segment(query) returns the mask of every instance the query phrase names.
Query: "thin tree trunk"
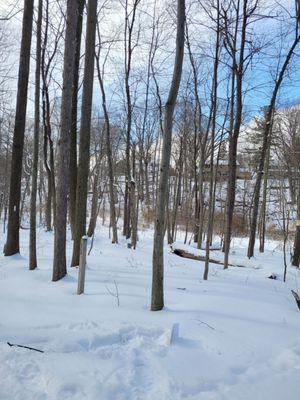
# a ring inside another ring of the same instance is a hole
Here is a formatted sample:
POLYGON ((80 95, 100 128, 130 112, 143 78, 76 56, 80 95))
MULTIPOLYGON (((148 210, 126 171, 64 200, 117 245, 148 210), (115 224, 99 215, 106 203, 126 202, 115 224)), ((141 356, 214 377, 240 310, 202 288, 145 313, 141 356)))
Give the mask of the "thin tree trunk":
POLYGON ((97 15, 97 0, 88 0, 88 6, 85 51, 85 61, 83 87, 81 115, 80 136, 79 156, 77 180, 76 201, 76 216, 75 233, 73 247, 73 253, 71 265, 75 266, 79 265, 81 239, 86 233, 86 221, 87 199, 89 169, 90 153, 90 139, 91 123, 92 101, 94 74, 94 58, 96 25, 97 15))
POLYGON ((47 188, 46 211, 45 216, 46 228, 47 232, 52 230, 52 207, 53 209, 53 221, 55 225, 55 211, 56 207, 55 186, 55 178, 54 155, 50 113, 51 115, 49 92, 49 73, 52 61, 57 49, 58 43, 58 39, 56 40, 52 54, 48 57, 48 61, 46 63, 46 57, 48 41, 49 17, 49 0, 45 0, 45 22, 44 35, 41 53, 41 59, 42 89, 42 115, 44 135, 43 151, 44 157, 44 161, 47 177, 47 188), (48 146, 49 148, 49 160, 48 157, 48 146))
POLYGON ((177 220, 177 215, 180 202, 181 194, 181 182, 182 178, 183 160, 183 139, 181 136, 180 141, 180 150, 178 164, 178 178, 177 185, 175 185, 176 190, 175 191, 174 195, 175 199, 174 200, 172 217, 171 236, 171 242, 172 244, 175 240, 175 231, 177 220))
POLYGON ((43 164, 41 159, 40 157, 39 164, 39 182, 38 187, 39 205, 39 225, 42 225, 43 221, 43 201, 44 183, 44 175, 43 164))
MULTIPOLYGON (((42 64, 43 80, 43 118, 44 140, 43 147, 44 161, 47 177, 47 190, 46 209, 45 216, 46 230, 51 232, 52 228, 52 213, 53 187, 53 179, 51 166, 48 162, 48 143, 50 143, 51 137, 50 113, 49 104, 49 99, 48 88, 46 82, 46 78, 44 74, 44 67, 42 64)), ((43 48, 43 55, 45 51, 45 45, 43 48)), ((42 60, 44 57, 42 55, 42 60)))
POLYGON ((123 233, 129 240, 131 233, 131 228, 130 224, 132 219, 131 212, 132 212, 131 207, 132 201, 131 196, 135 196, 135 192, 131 193, 131 189, 135 190, 135 187, 131 185, 131 178, 130 155, 131 138, 132 118, 132 104, 130 84, 130 80, 132 61, 132 56, 134 48, 135 47, 132 42, 133 36, 133 29, 135 24, 137 8, 140 0, 134 0, 132 6, 131 12, 128 11, 128 0, 125 1, 125 30, 124 34, 125 52, 125 88, 127 112, 126 127, 126 174, 124 206, 124 218, 123 233))
POLYGON ((297 34, 281 68, 273 90, 271 100, 267 110, 265 121, 265 126, 263 134, 263 141, 260 158, 259 165, 254 189, 253 206, 252 216, 251 221, 249 242, 248 246, 247 257, 249 258, 253 257, 254 253, 254 249, 256 232, 258 213, 261 184, 263 173, 266 155, 269 144, 272 127, 272 121, 276 103, 277 95, 284 77, 284 75, 298 43, 299 43, 300 38, 297 34))
MULTIPOLYGON (((224 269, 228 269, 228 262, 232 230, 232 225, 236 191, 236 180, 237 158, 237 144, 242 121, 243 99, 243 94, 242 90, 244 71, 244 56, 246 41, 247 25, 249 16, 247 7, 248 3, 248 0, 243 0, 243 10, 240 45, 238 64, 236 61, 236 56, 237 52, 236 45, 237 34, 238 30, 239 18, 237 18, 233 53, 232 74, 233 74, 232 81, 232 93, 231 93, 233 100, 232 106, 234 106, 234 86, 235 81, 234 77, 236 74, 236 98, 235 117, 233 131, 230 128, 229 153, 229 169, 227 197, 226 222, 224 240, 224 248, 225 252, 224 259, 224 269)), ((238 6, 236 15, 239 16, 239 6, 238 6)), ((233 107, 231 113, 231 121, 233 118, 233 107)), ((255 8, 251 11, 254 12, 255 8)))
POLYGON ((83 13, 85 1, 83 0, 79 0, 78 3, 77 26, 76 29, 76 40, 75 63, 74 75, 73 82, 72 105, 72 119, 70 157, 70 184, 69 207, 69 214, 72 236, 74 239, 75 231, 76 209, 76 198, 77 176, 77 119, 78 97, 79 72, 80 58, 81 39, 82 33, 82 27, 83 13))
POLYGON ((64 62, 63 83, 61 110, 61 127, 60 138, 58 144, 57 190, 56 203, 56 218, 54 242, 54 250, 53 273, 52 280, 56 281, 64 277, 67 273, 66 260, 66 235, 67 213, 67 198, 69 191, 69 171, 70 153, 71 131, 72 95, 73 82, 75 63, 76 39, 77 14, 78 10, 78 0, 68 0, 67 5, 67 20, 65 42, 64 62))
POLYGON ((270 150, 271 146, 269 142, 267 153, 264 170, 263 194, 261 209, 261 218, 260 237, 259 252, 263 253, 264 252, 265 244, 266 222, 267 197, 268 180, 269 176, 269 172, 270 150))
POLYGON ((209 266, 210 246, 210 240, 212 236, 213 232, 213 221, 214 199, 214 186, 215 176, 214 155, 215 135, 216 127, 217 105, 218 81, 219 50, 220 46, 219 40, 220 32, 220 26, 219 21, 220 17, 219 12, 219 0, 217 0, 217 22, 216 35, 215 55, 213 75, 212 90, 211 98, 212 118, 211 143, 210 168, 209 195, 209 200, 208 221, 206 243, 206 249, 205 264, 203 277, 204 281, 208 279, 209 266))
MULTIPOLYGON (((114 179, 113 160, 111 142, 111 138, 110 121, 106 103, 106 94, 102 74, 100 69, 99 54, 96 57, 96 61, 98 77, 102 98, 102 107, 104 115, 105 123, 106 152, 107 156, 108 168, 109 183, 110 203, 110 216, 112 228, 112 243, 118 243, 117 226, 115 203, 116 204, 114 185, 114 179)), ((98 29, 99 41, 100 39, 100 34, 98 29)))
POLYGON ((171 86, 165 107, 164 130, 162 156, 160 171, 159 184, 156 212, 154 239, 153 256, 152 294, 151 303, 151 311, 161 310, 164 306, 164 288, 163 284, 164 276, 164 270, 163 251, 165 227, 166 201, 169 174, 171 150, 173 115, 181 79, 184 50, 185 13, 185 0, 177 0, 177 26, 176 49, 176 55, 171 86))
POLYGON ((35 109, 34 132, 34 145, 33 156, 32 177, 32 181, 30 205, 30 231, 29 254, 29 269, 32 270, 37 267, 36 244, 36 207, 37 191, 38 169, 39 143, 40 117, 40 83, 41 61, 41 37, 42 15, 43 1, 39 0, 38 7, 37 33, 36 52, 36 60, 35 83, 35 109))
POLYGON ((193 77, 193 86, 195 97, 195 106, 193 122, 194 126, 194 142, 193 165, 195 191, 195 210, 194 233, 194 242, 197 242, 197 247, 201 248, 203 233, 203 217, 204 215, 203 210, 204 206, 203 195, 203 179, 204 161, 207 137, 207 135, 203 135, 202 128, 202 109, 199 94, 197 70, 196 63, 192 52, 190 43, 188 25, 186 25, 186 41, 193 77), (197 173, 198 145, 198 139, 199 135, 200 149, 199 173, 197 173))
POLYGON ((130 184, 130 189, 131 197, 130 195, 131 225, 132 229, 131 234, 131 247, 136 250, 137 240, 137 224, 138 202, 135 195, 136 191, 135 189, 136 183, 136 170, 135 166, 136 154, 136 148, 134 143, 132 153, 132 178, 130 184))

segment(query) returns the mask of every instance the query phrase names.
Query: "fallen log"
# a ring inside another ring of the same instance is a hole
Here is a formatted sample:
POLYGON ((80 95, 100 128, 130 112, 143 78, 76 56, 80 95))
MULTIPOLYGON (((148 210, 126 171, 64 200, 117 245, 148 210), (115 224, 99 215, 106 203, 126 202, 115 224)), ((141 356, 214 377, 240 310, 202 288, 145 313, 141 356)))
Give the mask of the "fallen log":
MULTIPOLYGON (((173 253, 181 257, 205 262, 205 256, 197 255, 191 253, 186 250, 176 248, 174 249, 170 246, 173 253)), ((217 264, 220 265, 224 265, 224 263, 220 261, 215 259, 209 258, 209 263, 217 264)), ((247 267, 243 265, 231 264, 229 262, 228 266, 235 267, 240 267, 245 268, 247 267)))

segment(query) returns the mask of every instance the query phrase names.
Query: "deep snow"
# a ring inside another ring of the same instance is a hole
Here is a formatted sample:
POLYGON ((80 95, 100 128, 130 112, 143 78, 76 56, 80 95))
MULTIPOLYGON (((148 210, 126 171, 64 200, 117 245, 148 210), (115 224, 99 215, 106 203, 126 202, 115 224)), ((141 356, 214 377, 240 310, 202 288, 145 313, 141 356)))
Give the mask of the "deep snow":
MULTIPOLYGON (((275 242, 268 242, 265 255, 259 255, 249 263, 245 257, 246 240, 236 238, 233 245, 234 257, 246 264, 247 268, 230 268, 225 272, 221 266, 210 264, 209 281, 202 281, 203 263, 181 258, 171 253, 167 245, 165 252, 165 309, 160 312, 149 312, 151 281, 152 231, 140 233, 140 240, 136 251, 127 249, 125 241, 118 245, 110 244, 106 227, 99 227, 87 266, 85 295, 76 295, 78 269, 69 268, 67 277, 56 283, 51 283, 53 233, 38 232, 38 249, 39 269, 28 272, 28 231, 21 231, 21 256, 0 257, 0 400, 7 400, 122 400, 177 400, 181 399, 206 400, 294 400, 300 393, 300 313, 290 293, 290 289, 300 289, 300 271, 290 267, 288 271, 288 283, 282 283, 283 268, 282 253, 275 242), (7 341, 43 349, 43 354, 21 348, 9 347, 7 341), (266 279, 272 273, 277 273, 279 280, 266 279), (117 289, 118 287, 120 306, 113 295, 117 289), (173 336, 171 346, 170 341, 173 325, 173 336)), ((4 242, 4 234, 0 235, 0 247, 4 242)), ((69 240, 68 245, 70 256, 71 244, 69 240)), ((220 257, 217 251, 213 257, 220 257)))

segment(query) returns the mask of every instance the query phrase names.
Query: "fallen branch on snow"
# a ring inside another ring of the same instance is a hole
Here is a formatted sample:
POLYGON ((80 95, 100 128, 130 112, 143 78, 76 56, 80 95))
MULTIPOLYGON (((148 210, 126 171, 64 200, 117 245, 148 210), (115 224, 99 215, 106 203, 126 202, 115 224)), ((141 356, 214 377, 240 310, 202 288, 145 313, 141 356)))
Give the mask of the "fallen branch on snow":
POLYGON ((9 342, 6 343, 11 347, 18 347, 27 349, 35 351, 42 353, 44 353, 44 351, 31 347, 17 344, 13 344, 9 342))
MULTIPOLYGON (((173 249, 171 245, 171 249, 173 253, 181 257, 205 262, 205 256, 197 255, 191 253, 186 250, 181 249, 177 248, 173 249)), ((208 263, 212 263, 220 265, 224 265, 224 263, 218 260, 217 260, 210 258, 208 263)), ((247 267, 243 265, 231 264, 229 263, 228 265, 232 267, 240 267, 247 268, 247 267)))
POLYGON ((205 322, 198 319, 195 319, 195 321, 199 322, 199 323, 204 325, 211 329, 212 330, 216 330, 214 327, 205 322))

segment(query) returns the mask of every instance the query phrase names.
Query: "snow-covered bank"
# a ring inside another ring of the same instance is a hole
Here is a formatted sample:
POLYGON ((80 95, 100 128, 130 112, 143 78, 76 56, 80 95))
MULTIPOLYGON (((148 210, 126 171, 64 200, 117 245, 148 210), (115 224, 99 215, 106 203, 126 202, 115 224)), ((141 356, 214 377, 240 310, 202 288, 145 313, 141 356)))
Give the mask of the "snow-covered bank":
MULTIPOLYGON (((149 312, 151 282, 152 232, 141 233, 138 249, 134 251, 126 248, 125 241, 118 246, 111 245, 105 229, 101 227, 96 236, 93 249, 88 259, 85 294, 77 297, 77 269, 69 269, 68 277, 57 283, 51 283, 53 235, 39 231, 39 268, 35 271, 27 271, 28 231, 21 231, 21 256, 0 259, 0 400, 59 400, 63 399, 112 400, 182 399, 211 400, 231 399, 238 400, 293 400, 300 391, 300 313, 290 293, 290 288, 300 288, 300 273, 295 269, 288 269, 288 283, 266 278, 273 272, 282 278, 283 272, 282 254, 272 242, 264 255, 259 255, 255 261, 260 268, 234 268, 224 271, 221 266, 212 264, 208 282, 202 281, 203 263, 178 257, 165 248, 165 268, 166 308, 161 312, 149 312), (43 349, 44 354, 20 348, 9 347, 7 341, 43 349), (169 345, 171 330, 175 323, 173 342, 169 345), (117 306, 116 285, 118 289, 120 306, 117 306)), ((240 259, 245 257, 245 241, 235 239, 234 256, 240 259)), ((5 239, 2 234, 0 247, 5 239)))

